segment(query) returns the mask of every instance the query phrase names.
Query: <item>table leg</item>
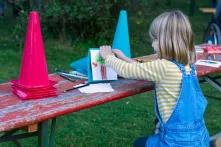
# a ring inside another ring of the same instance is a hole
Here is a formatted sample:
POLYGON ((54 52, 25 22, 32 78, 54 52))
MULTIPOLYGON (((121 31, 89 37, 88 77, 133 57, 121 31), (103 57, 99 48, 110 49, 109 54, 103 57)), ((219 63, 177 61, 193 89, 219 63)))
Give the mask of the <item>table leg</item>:
POLYGON ((53 119, 52 120, 51 127, 50 138, 49 143, 49 147, 54 147, 55 145, 55 132, 56 122, 56 118, 55 118, 53 119))
POLYGON ((51 122, 50 135, 49 133, 49 129, 48 124, 49 126, 49 120, 40 123, 40 128, 39 132, 38 141, 39 147, 54 147, 55 145, 55 130, 56 122, 56 118, 53 118, 51 122))
POLYGON ((53 118, 51 124, 50 133, 49 135, 49 130, 48 126, 49 124, 49 120, 42 122, 39 125, 39 130, 35 132, 27 133, 20 133, 15 134, 16 132, 20 130, 21 129, 15 129, 11 131, 6 132, 2 135, 0 137, 0 143, 10 141, 12 141, 19 147, 22 145, 16 140, 22 139, 26 139, 25 138, 37 136, 38 138, 38 146, 41 147, 54 147, 55 145, 55 134, 56 118, 53 118), (49 137, 50 134, 50 139, 49 137))
POLYGON ((48 120, 44 122, 41 122, 40 125, 40 130, 38 138, 38 141, 39 147, 48 147, 48 141, 49 143, 48 134, 48 120))

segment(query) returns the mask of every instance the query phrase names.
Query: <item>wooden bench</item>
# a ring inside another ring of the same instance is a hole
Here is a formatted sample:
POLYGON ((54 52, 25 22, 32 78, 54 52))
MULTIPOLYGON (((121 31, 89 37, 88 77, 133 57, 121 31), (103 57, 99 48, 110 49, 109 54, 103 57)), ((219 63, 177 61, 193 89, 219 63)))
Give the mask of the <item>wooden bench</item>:
POLYGON ((200 11, 204 13, 210 14, 214 14, 215 16, 216 10, 215 8, 199 8, 200 11))

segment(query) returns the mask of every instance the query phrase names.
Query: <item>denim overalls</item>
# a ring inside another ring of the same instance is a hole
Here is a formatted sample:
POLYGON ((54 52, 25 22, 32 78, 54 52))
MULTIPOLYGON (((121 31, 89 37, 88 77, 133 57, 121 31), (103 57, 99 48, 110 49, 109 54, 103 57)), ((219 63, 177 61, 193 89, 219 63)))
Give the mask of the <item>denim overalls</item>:
POLYGON ((199 85, 197 77, 195 73, 195 66, 191 64, 191 70, 190 74, 186 74, 185 68, 182 64, 174 63, 178 66, 182 73, 182 82, 179 97, 175 108, 171 116, 166 123, 163 122, 159 114, 157 103, 157 99, 155 96, 155 111, 158 119, 160 123, 160 129, 158 134, 149 137, 146 143, 146 147, 209 147, 209 136, 205 125, 203 116, 205 109, 207 105, 207 102, 202 93, 199 85))

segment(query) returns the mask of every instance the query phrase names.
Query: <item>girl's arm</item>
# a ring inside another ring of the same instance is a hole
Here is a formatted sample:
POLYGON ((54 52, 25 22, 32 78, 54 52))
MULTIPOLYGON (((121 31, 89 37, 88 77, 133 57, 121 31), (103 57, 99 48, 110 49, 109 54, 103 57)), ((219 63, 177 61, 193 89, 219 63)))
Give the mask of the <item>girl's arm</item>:
POLYGON ((131 62, 129 63, 124 61, 120 59, 115 57, 111 50, 110 46, 104 46, 100 47, 100 55, 105 59, 105 63, 106 65, 111 67, 112 68, 121 76, 125 78, 136 79, 148 80, 153 81, 160 81, 165 77, 166 71, 166 63, 165 65, 166 60, 157 60, 150 62, 141 63, 137 62, 131 62))
POLYGON ((101 46, 100 49, 100 54, 103 59, 106 59, 107 56, 113 54, 114 52, 114 55, 120 59, 129 63, 135 62, 136 61, 132 59, 125 56, 123 52, 117 49, 113 49, 113 51, 110 46, 104 45, 105 46, 101 46))

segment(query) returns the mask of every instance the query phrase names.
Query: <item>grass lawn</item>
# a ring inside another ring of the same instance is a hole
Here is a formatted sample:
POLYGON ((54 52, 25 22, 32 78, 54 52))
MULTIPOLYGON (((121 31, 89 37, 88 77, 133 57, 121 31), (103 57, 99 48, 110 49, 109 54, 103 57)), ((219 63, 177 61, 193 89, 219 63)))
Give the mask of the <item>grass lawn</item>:
MULTIPOLYGON (((153 92, 149 92, 126 98, 122 100, 113 102, 75 113, 64 116, 58 118, 56 132, 56 146, 61 147, 71 147, 75 146, 80 147, 104 147, 102 146, 119 147, 132 146, 132 143, 137 137, 150 135, 154 127, 153 122, 155 117, 153 107, 153 92)), ((150 42, 148 38, 148 28, 151 21, 162 12, 176 8, 181 9, 184 13, 188 14, 189 10, 189 5, 187 0, 171 0, 171 6, 166 5, 165 0, 157 6, 155 6, 153 0, 148 0, 148 2, 142 1, 143 4, 136 11, 128 7, 128 16, 132 53, 134 57, 145 55, 152 53, 152 50, 150 42)), ((11 18, 9 14, 4 17, 0 17, 0 30, 1 34, 0 39, 0 83, 5 82, 18 77, 22 50, 22 46, 20 46, 16 43, 14 33, 14 24, 17 22, 11 18)), ((88 48, 98 46, 103 44, 95 44, 93 39, 79 42, 73 44, 68 42, 62 43, 54 39, 49 38, 45 40, 45 46, 48 66, 50 74, 57 68, 68 70, 70 62, 86 55, 88 48)), ((211 135, 221 131, 221 93, 216 90, 206 83, 202 83, 201 86, 205 95, 207 95, 208 105, 205 116, 206 123, 211 135)), ((195 15, 190 17, 195 35, 195 40, 196 44, 202 43, 204 30, 211 19, 212 15, 204 14, 196 10, 195 15)), ((37 142, 36 138, 29 138, 31 139, 21 140, 25 147, 29 147, 36 146, 37 142)), ((208 0, 197 1, 197 7, 209 7, 210 4, 208 0)), ((14 143, 2 143, 0 146, 9 147, 14 147, 14 143)))

